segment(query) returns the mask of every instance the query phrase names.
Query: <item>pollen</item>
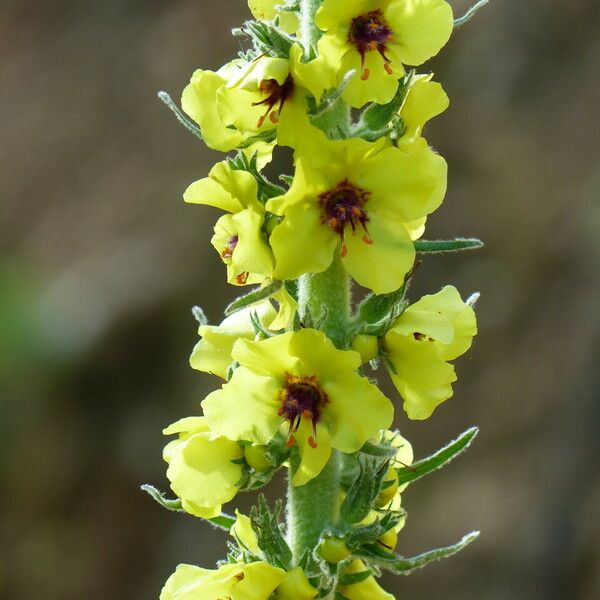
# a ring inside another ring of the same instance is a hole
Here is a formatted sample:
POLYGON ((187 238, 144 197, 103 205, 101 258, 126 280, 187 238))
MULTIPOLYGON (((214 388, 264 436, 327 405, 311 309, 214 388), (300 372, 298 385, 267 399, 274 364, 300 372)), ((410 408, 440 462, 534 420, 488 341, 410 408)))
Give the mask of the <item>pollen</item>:
POLYGON ((279 122, 279 118, 285 103, 292 95, 294 88, 294 83, 292 78, 289 74, 283 84, 279 84, 276 79, 270 79, 262 80, 258 86, 258 90, 261 95, 266 97, 264 99, 253 103, 253 106, 266 106, 266 111, 259 119, 257 123, 257 128, 261 128, 267 118, 275 125, 279 122))
POLYGON ((319 196, 319 204, 321 208, 321 223, 328 225, 341 239, 341 256, 346 257, 348 250, 345 241, 346 226, 350 225, 353 235, 359 226, 363 231, 362 241, 370 246, 374 242, 369 235, 368 229, 369 217, 365 207, 371 193, 357 186, 345 179, 334 188, 324 193, 319 196))
POLYGON ((368 79, 370 75, 369 69, 365 67, 365 59, 367 52, 376 51, 380 54, 384 61, 384 69, 390 76, 393 72, 390 64, 391 60, 386 56, 387 44, 393 39, 393 32, 385 20, 381 10, 377 10, 357 17, 352 20, 348 36, 348 42, 355 46, 361 57, 361 79, 364 81, 368 79))

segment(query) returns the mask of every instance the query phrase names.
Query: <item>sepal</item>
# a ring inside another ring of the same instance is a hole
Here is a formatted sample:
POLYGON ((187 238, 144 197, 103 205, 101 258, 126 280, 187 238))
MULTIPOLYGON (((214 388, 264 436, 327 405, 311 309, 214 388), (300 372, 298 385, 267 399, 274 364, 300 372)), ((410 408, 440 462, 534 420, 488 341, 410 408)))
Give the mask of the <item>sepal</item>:
POLYGON ((290 567, 292 557, 292 553, 283 536, 280 518, 282 511, 282 505, 281 500, 277 502, 272 512, 268 507, 264 495, 259 494, 258 499, 258 504, 251 509, 250 517, 253 529, 257 536, 257 543, 265 558, 271 564, 286 569, 290 567))
POLYGON ((359 468, 359 472, 350 487, 340 509, 340 513, 343 520, 348 523, 356 523, 362 521, 369 513, 381 489, 383 481, 389 466, 389 459, 385 457, 373 456, 359 452, 356 456, 359 468))

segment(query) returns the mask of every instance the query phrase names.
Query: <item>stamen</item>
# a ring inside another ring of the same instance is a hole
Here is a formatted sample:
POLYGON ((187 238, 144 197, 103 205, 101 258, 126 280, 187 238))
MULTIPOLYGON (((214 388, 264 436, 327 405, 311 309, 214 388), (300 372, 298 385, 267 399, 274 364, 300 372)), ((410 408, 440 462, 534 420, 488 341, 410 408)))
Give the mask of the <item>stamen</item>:
POLYGON ((291 96, 294 90, 294 83, 292 77, 288 76, 283 84, 279 84, 276 79, 269 79, 261 81, 258 87, 258 91, 267 97, 262 100, 253 103, 253 106, 265 105, 267 108, 266 112, 258 119, 257 128, 260 129, 268 117, 271 122, 275 125, 279 122, 279 116, 287 99, 291 96))
POLYGON ((321 413, 328 400, 327 396, 318 383, 316 376, 299 376, 286 373, 285 378, 285 387, 280 391, 279 396, 282 405, 276 413, 288 422, 288 438, 286 444, 287 448, 293 446, 296 440, 293 434, 300 428, 303 418, 311 420, 313 435, 308 438, 308 444, 313 448, 317 448, 316 435, 316 425, 320 419, 321 413))
POLYGON ((328 225, 333 231, 339 235, 341 243, 341 256, 346 257, 348 249, 344 239, 346 225, 350 226, 352 233, 356 233, 357 225, 361 227, 364 233, 362 237, 363 243, 372 244, 373 240, 369 237, 368 226, 369 218, 365 206, 370 196, 369 192, 352 184, 346 179, 341 182, 333 189, 319 195, 319 203, 322 209, 321 218, 322 223, 328 225))
POLYGON ((391 62, 385 54, 387 48, 387 44, 393 37, 393 33, 386 21, 381 10, 375 10, 359 16, 353 19, 349 30, 348 39, 349 43, 355 46, 361 57, 361 80, 366 81, 370 75, 369 69, 365 67, 365 56, 367 52, 374 51, 378 51, 384 60, 384 68, 388 74, 392 75, 392 70, 389 64, 391 62))
POLYGON ((247 281, 249 276, 249 272, 242 272, 235 277, 235 280, 238 285, 245 285, 247 281))

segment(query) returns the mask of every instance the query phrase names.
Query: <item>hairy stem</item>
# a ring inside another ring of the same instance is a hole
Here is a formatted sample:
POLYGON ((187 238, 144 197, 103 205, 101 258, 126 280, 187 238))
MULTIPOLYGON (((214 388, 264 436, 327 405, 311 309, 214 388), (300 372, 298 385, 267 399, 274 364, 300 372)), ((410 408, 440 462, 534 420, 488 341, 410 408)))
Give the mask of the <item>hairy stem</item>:
POLYGON ((290 460, 290 475, 288 485, 287 524, 288 543, 292 551, 294 563, 297 564, 307 550, 315 548, 322 533, 337 522, 339 515, 339 502, 341 454, 334 449, 327 464, 318 476, 302 486, 293 487, 291 480, 293 473, 297 470, 300 460, 297 446, 293 450, 290 460))
POLYGON ((350 295, 350 280, 342 264, 338 249, 336 251, 332 263, 328 269, 322 273, 302 275, 299 281, 298 295, 299 299, 299 313, 301 320, 311 323, 322 331, 340 348, 345 348, 347 344, 346 336, 348 331, 350 295))
POLYGON ((301 0, 300 35, 302 41, 305 48, 305 57, 308 58, 310 53, 310 49, 315 46, 321 34, 321 32, 315 24, 315 15, 323 0, 301 0))

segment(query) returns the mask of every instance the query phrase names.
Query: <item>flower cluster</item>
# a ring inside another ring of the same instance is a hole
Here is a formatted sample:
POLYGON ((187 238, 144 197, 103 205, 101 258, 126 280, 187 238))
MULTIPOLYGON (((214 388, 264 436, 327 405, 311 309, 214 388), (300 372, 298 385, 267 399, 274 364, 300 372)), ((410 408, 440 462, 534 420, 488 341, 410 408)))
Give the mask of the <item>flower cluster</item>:
POLYGON ((393 598, 375 580, 383 568, 404 573, 459 550, 475 536, 410 560, 393 553, 406 517, 400 498, 409 483, 445 464, 469 445, 477 430, 471 429, 441 451, 414 464, 412 446, 393 427, 394 406, 366 370, 386 368, 410 419, 428 419, 439 405, 452 396, 456 372, 451 362, 469 350, 477 329, 473 307, 476 295, 465 301, 452 285, 411 303, 408 294, 420 253, 465 249, 482 245, 473 238, 431 242, 422 239, 428 218, 445 200, 448 165, 422 135, 426 123, 449 107, 448 97, 430 73, 418 74, 414 69, 442 50, 454 28, 453 11, 446 0, 248 0, 253 19, 234 32, 250 39, 249 48, 217 71, 197 70, 183 93, 179 119, 212 149, 233 153, 185 190, 184 201, 222 209, 211 242, 226 266, 227 281, 234 286, 255 285, 254 289, 231 304, 220 325, 209 325, 201 310, 197 310, 200 338, 189 359, 192 368, 221 378, 222 386, 201 401, 202 413, 175 421, 163 433, 178 436, 164 447, 168 478, 177 500, 166 500, 154 487, 148 490, 164 505, 211 521, 234 536, 227 560, 215 570, 181 564, 164 586, 160 600, 344 598, 348 600, 393 598), (280 505, 270 509, 262 496, 250 515, 228 516, 221 509, 241 491, 260 489, 280 470, 289 471, 287 521, 282 523, 280 505), (274 184, 264 173, 276 146, 287 146, 293 152, 293 172, 274 184), (351 303, 351 285, 360 293, 361 301, 351 303))

